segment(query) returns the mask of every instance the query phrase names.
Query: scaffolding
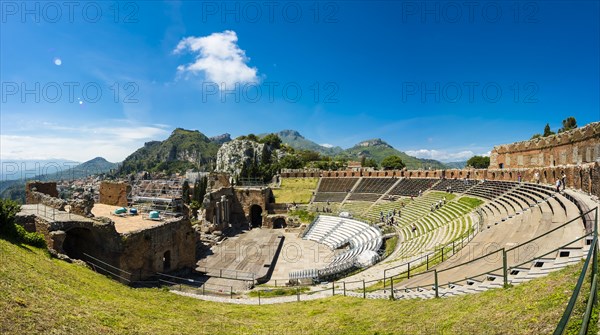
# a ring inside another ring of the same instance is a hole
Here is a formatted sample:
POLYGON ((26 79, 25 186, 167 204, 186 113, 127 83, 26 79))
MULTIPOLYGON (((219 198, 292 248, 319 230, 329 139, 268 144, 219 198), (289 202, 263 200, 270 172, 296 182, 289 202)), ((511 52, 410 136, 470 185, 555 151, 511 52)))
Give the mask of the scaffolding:
POLYGON ((177 216, 182 214, 183 205, 182 196, 182 179, 177 179, 137 180, 131 186, 131 191, 128 195, 128 202, 131 207, 137 208, 140 213, 149 213, 156 210, 162 216, 177 216))

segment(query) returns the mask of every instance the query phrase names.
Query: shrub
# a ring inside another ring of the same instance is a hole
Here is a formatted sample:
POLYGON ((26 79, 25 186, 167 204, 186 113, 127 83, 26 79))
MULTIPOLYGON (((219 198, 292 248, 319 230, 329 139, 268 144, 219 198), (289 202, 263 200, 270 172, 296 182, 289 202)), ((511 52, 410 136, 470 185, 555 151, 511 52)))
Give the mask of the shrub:
POLYGON ((35 247, 44 248, 46 247, 46 242, 42 234, 36 232, 32 233, 26 231, 22 226, 14 223, 16 214, 20 211, 20 206, 12 200, 4 199, 0 199, 0 235, 15 242, 27 244, 35 247))

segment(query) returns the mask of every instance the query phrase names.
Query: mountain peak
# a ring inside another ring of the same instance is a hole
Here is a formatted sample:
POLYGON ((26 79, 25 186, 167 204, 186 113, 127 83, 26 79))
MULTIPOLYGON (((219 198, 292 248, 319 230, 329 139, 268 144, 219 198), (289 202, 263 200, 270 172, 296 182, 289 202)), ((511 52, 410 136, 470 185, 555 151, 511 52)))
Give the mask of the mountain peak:
POLYGON ((281 137, 291 137, 300 138, 304 139, 304 138, 298 131, 294 130, 283 130, 278 133, 278 135, 281 137))
POLYGON ((358 147, 369 147, 382 146, 392 148, 390 145, 381 139, 379 138, 375 138, 377 139, 372 139, 366 140, 361 142, 356 145, 358 147))
POLYGON ((228 133, 223 133, 225 134, 214 136, 209 138, 210 141, 219 144, 223 144, 232 140, 231 137, 232 136, 228 133))

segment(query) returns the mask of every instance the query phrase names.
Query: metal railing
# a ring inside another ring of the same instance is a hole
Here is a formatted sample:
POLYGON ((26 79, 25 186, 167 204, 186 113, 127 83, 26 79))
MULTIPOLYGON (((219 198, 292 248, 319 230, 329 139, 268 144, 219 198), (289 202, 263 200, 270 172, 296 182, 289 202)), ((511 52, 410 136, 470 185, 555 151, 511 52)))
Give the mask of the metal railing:
POLYGON ((598 300, 597 283, 598 285, 598 207, 592 210, 595 212, 593 238, 591 242, 587 257, 580 274, 576 285, 565 310, 553 334, 556 335, 562 335, 565 331, 573 313, 574 308, 582 288, 590 263, 592 261, 591 272, 591 287, 589 295, 587 298, 586 308, 582 320, 581 326, 578 333, 581 335, 587 334, 592 312, 594 306, 597 306, 598 300))
POLYGON ((101 260, 90 255, 86 253, 83 253, 86 259, 85 262, 90 266, 91 266, 94 271, 102 274, 109 275, 118 280, 120 280, 128 284, 132 281, 128 278, 131 278, 131 273, 114 266, 101 260), (123 276, 129 277, 127 278, 123 276))

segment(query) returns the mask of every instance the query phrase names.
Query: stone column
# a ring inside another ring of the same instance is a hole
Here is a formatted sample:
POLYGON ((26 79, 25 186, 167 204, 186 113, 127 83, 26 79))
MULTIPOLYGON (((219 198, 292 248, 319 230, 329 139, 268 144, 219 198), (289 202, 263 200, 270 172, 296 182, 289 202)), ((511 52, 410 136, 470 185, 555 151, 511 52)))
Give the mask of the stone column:
POLYGON ((229 223, 229 211, 228 200, 226 196, 224 195, 221 196, 221 201, 223 213, 223 221, 227 223, 229 223))
POLYGON ((221 225, 221 202, 218 202, 217 200, 216 205, 215 211, 216 219, 216 223, 217 225, 221 225))

